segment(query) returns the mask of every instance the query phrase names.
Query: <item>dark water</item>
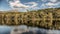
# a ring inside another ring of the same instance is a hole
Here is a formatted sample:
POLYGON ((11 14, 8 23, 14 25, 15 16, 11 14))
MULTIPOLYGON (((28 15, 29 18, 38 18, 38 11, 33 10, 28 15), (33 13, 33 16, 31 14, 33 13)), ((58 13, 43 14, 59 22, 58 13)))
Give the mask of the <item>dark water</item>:
MULTIPOLYGON (((49 30, 41 28, 35 27, 28 27, 24 25, 20 25, 22 26, 18 26, 20 29, 27 30, 28 29, 30 31, 26 32, 22 32, 21 34, 60 34, 60 31, 58 30, 49 30)), ((14 30, 15 26, 0 26, 0 34, 10 34, 12 30, 13 28, 14 30)), ((16 26, 16 27, 17 27, 17 26, 16 26)))

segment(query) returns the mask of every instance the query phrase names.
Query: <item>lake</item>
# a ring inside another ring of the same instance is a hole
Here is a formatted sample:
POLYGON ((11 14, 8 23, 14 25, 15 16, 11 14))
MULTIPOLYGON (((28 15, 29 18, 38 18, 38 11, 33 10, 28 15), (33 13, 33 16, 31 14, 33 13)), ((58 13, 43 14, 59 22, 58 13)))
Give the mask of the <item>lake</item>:
POLYGON ((29 26, 29 27, 25 25, 16 26, 12 26, 0 25, 0 34, 12 34, 10 33, 14 30, 13 29, 18 27, 19 29, 23 29, 23 31, 26 30, 30 30, 27 32, 23 32, 20 34, 35 34, 33 33, 38 34, 60 34, 60 30, 49 30, 41 28, 35 27, 33 27, 29 26))

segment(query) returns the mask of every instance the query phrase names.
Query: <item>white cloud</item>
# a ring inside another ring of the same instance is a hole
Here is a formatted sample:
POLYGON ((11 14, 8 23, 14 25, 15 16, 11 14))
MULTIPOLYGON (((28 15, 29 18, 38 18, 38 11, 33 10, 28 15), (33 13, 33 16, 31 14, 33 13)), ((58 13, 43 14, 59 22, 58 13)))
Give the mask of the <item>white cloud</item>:
POLYGON ((45 4, 46 6, 50 6, 59 5, 57 3, 53 3, 50 2, 45 4))
POLYGON ((48 3, 43 3, 41 6, 45 8, 53 8, 55 6, 59 5, 59 1, 58 3, 57 0, 43 0, 41 1, 46 2, 48 3))
POLYGON ((14 8, 14 6, 21 8, 25 8, 30 7, 23 4, 18 0, 15 0, 15 2, 10 1, 10 3, 9 1, 10 6, 14 8))
POLYGON ((35 2, 29 2, 24 4, 31 4, 33 5, 28 7, 31 8, 38 6, 37 5, 39 4, 35 2))
POLYGON ((52 2, 57 2, 57 0, 48 0, 52 2))
POLYGON ((54 8, 55 6, 58 6, 60 4, 60 2, 56 2, 56 0, 50 0, 51 2, 43 3, 41 6, 46 8, 47 7, 47 8, 54 8), (56 3, 55 3, 56 2, 56 3))
POLYGON ((57 2, 57 0, 41 0, 44 2, 50 1, 51 2, 57 2))
POLYGON ((44 2, 49 1, 47 0, 41 0, 44 2))
POLYGON ((10 1, 9 2, 9 3, 12 8, 17 8, 15 7, 20 8, 32 8, 37 6, 38 4, 35 2, 28 2, 28 4, 33 4, 31 6, 27 5, 21 3, 20 0, 14 0, 14 2, 10 1))

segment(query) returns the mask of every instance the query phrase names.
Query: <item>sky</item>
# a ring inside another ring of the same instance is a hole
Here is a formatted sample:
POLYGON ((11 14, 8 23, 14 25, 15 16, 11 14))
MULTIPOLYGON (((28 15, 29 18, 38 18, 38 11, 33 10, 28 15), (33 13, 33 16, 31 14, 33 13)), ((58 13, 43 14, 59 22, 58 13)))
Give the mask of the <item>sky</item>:
POLYGON ((60 7, 60 0, 0 0, 0 11, 4 11, 11 10, 15 10, 15 9, 20 11, 24 11, 23 12, 27 10, 35 10, 42 9, 51 8, 55 8, 60 7))

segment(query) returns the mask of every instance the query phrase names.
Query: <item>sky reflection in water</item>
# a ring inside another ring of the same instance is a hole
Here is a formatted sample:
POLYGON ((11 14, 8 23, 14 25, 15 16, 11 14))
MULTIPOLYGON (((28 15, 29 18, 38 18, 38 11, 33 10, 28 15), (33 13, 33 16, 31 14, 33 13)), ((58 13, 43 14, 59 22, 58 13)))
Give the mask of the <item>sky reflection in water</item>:
MULTIPOLYGON (((20 34, 35 34, 33 33, 38 34, 60 34, 60 31, 58 30, 48 30, 40 28, 34 27, 30 27, 24 26, 26 25, 20 25, 22 26, 17 26, 21 29, 27 30, 27 27, 29 31, 30 32, 23 32, 20 34)), ((0 26, 0 34, 10 34, 11 30, 15 27, 11 26, 0 26)))

